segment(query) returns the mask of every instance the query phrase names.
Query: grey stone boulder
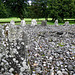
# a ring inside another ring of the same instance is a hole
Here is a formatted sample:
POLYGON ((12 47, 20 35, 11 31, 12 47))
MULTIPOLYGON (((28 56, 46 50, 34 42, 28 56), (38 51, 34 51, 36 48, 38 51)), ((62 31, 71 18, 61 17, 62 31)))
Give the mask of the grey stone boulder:
POLYGON ((47 26, 47 21, 43 20, 41 24, 43 26, 47 26))
POLYGON ((69 25, 70 25, 69 22, 70 21, 66 21, 64 24, 64 26, 69 25))

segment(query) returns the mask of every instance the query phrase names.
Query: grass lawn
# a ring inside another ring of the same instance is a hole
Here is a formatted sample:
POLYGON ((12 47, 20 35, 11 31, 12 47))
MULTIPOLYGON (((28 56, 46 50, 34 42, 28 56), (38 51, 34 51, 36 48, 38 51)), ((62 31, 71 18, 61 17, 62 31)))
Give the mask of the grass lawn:
MULTIPOLYGON (((20 20, 21 22, 20 18, 12 17, 10 18, 0 18, 0 24, 3 25, 5 23, 10 22, 11 20, 15 20, 14 21, 19 23, 16 23, 16 25, 20 25, 20 20), (4 23, 3 23, 3 22, 4 22, 4 23)), ((24 19, 26 22, 26 24, 31 24, 31 20, 33 19, 29 18, 26 18, 24 19)), ((75 24, 75 20, 74 22, 75 19, 64 19, 64 21, 69 20, 70 24, 75 24)), ((49 18, 47 19, 51 21, 46 23, 49 25, 54 25, 54 22, 51 22, 52 18, 49 18)), ((40 18, 35 20, 39 21, 38 22, 38 24, 41 24, 41 21, 46 19, 44 18, 40 18)), ((63 25, 65 23, 59 23, 59 25, 63 25)))
MULTIPOLYGON (((11 22, 9 21, 14 20, 16 22, 17 21, 21 21, 20 18, 12 17, 10 18, 0 18, 0 22, 11 22)), ((31 21, 33 19, 29 18, 26 18, 23 20, 27 21, 31 21)), ((41 21, 46 19, 44 18, 40 18, 35 20, 39 21, 37 20, 41 21)), ((48 20, 52 20, 52 18, 48 18, 48 20)))

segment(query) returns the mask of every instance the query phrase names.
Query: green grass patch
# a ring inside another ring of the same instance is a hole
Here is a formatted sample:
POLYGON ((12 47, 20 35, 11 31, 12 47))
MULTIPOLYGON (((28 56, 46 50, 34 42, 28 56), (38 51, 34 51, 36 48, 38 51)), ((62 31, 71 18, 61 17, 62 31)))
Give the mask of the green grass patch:
MULTIPOLYGON (((10 18, 0 18, 0 22, 11 22, 9 21, 14 20, 15 22, 20 21, 21 21, 20 18, 12 17, 10 18)), ((29 18, 26 18, 23 20, 27 21, 31 21, 33 19, 29 18)), ((40 18, 35 20, 40 21, 45 20, 45 18, 44 18, 40 18)), ((48 18, 48 20, 52 20, 52 18, 48 18)))
POLYGON ((64 46, 64 44, 58 43, 59 46, 62 47, 64 46))
POLYGON ((75 19, 70 19, 72 18, 68 19, 63 19, 66 20, 75 20, 75 19))
MULTIPOLYGON (((21 18, 11 17, 9 18, 0 18, 0 24, 2 25, 6 23, 10 23, 11 20, 15 20, 13 21, 18 22, 14 24, 19 25, 20 25, 21 20, 19 19, 21 18)), ((74 22, 75 19, 64 19, 64 21, 63 23, 59 23, 59 25, 63 25, 65 22, 65 21, 69 21, 71 25, 72 24, 75 24, 75 20, 74 22)), ((31 24, 32 19, 30 18, 26 18, 24 19, 26 22, 26 24, 31 24)), ((49 25, 54 25, 54 22, 50 21, 52 20, 52 18, 48 18, 49 21, 46 23, 49 25)), ((41 25, 41 21, 46 19, 44 18, 38 18, 40 19, 36 19, 39 25, 40 23, 41 25)))
MULTIPOLYGON (((52 22, 47 22, 48 25, 54 25, 54 23, 52 22)), ((19 25, 22 23, 19 22, 14 24, 19 25)), ((60 25, 64 25, 64 23, 57 23, 60 25)), ((26 24, 31 24, 31 22, 26 22, 26 24)), ((41 22, 37 22, 37 24, 41 24, 41 22)), ((0 23, 2 25, 6 23, 0 23)), ((71 24, 75 24, 75 23, 69 23, 71 24)))
POLYGON ((14 18, 2 18, 1 17, 0 22, 10 22, 12 20, 17 21, 21 21, 20 18, 12 17, 14 18))

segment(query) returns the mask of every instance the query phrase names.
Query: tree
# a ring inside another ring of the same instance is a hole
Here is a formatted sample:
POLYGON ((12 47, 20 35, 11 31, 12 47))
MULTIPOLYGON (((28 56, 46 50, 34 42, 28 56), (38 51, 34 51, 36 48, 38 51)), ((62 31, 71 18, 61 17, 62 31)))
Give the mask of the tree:
POLYGON ((27 5, 27 0, 3 0, 5 5, 12 11, 11 14, 13 14, 15 16, 20 18, 21 20, 24 19, 26 13, 27 5))
POLYGON ((8 11, 6 7, 3 3, 4 2, 0 1, 0 18, 9 17, 9 15, 8 11))
POLYGON ((30 14, 31 18, 42 18, 43 17, 47 19, 48 15, 47 12, 48 14, 47 9, 47 1, 45 0, 32 0, 32 3, 30 7, 29 5, 30 14))
POLYGON ((71 0, 69 6, 69 10, 70 18, 75 18, 75 0, 71 0))
POLYGON ((74 9, 75 5, 75 1, 73 0, 49 0, 48 4, 49 10, 50 14, 49 12, 49 17, 51 17, 53 21, 57 19, 60 21, 63 21, 64 18, 69 18, 70 17, 71 18, 74 14, 75 10, 74 9))

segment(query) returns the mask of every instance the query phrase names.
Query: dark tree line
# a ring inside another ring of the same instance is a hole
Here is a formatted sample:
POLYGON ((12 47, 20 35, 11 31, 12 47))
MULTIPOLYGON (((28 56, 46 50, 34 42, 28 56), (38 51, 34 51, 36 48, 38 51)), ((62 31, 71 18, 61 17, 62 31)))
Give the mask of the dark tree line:
POLYGON ((53 20, 58 19, 61 21, 63 21, 64 18, 75 18, 75 13, 74 15, 75 11, 75 0, 49 0, 49 10, 50 12, 49 17, 52 17, 53 20))
POLYGON ((29 5, 28 0, 0 0, 0 18, 5 17, 19 17, 20 19, 29 18, 45 18, 47 21, 47 18, 50 18, 48 17, 52 18, 53 22, 56 18, 57 19, 61 21, 63 21, 64 18, 75 18, 75 0, 31 0, 32 4, 31 2, 31 5, 29 5))

